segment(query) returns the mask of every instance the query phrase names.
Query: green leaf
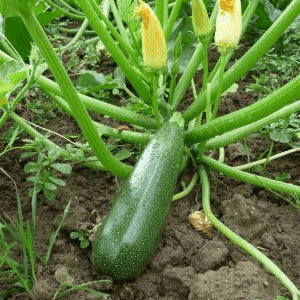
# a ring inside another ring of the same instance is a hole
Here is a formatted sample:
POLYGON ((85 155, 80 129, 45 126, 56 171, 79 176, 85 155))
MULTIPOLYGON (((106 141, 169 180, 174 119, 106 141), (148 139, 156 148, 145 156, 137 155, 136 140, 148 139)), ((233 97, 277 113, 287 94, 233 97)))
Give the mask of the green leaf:
POLYGON ((61 173, 66 174, 71 174, 72 170, 72 168, 70 164, 59 163, 58 163, 51 164, 52 167, 61 173))
POLYGON ((45 189, 43 190, 45 198, 49 201, 50 201, 54 200, 55 196, 54 192, 53 191, 48 189, 45 189))
POLYGON ((62 180, 55 177, 49 177, 49 180, 53 183, 59 186, 66 186, 66 182, 62 180))
POLYGON ((80 247, 83 249, 87 248, 89 245, 89 240, 87 239, 83 239, 80 243, 80 247))
POLYGON ((291 174, 290 176, 289 172, 285 171, 286 172, 283 172, 278 176, 275 178, 276 180, 281 181, 287 181, 291 179, 291 174))
POLYGON ((25 180, 30 181, 36 183, 40 183, 40 179, 38 177, 34 176, 30 176, 25 178, 27 179, 25 180))
POLYGON ((40 165, 38 163, 34 162, 29 162, 24 166, 24 170, 27 174, 28 173, 38 172, 40 169, 40 165))
POLYGON ((32 39, 26 27, 20 17, 7 17, 4 22, 4 28, 3 26, 5 36, 24 60, 27 59, 30 53, 32 39))
POLYGON ((6 62, 1 65, 0 66, 0 96, 5 96, 7 92, 10 92, 14 90, 18 85, 20 83, 25 79, 27 78, 27 75, 29 67, 21 63, 14 60, 9 60, 11 61, 6 62))
POLYGON ((286 130, 279 131, 275 130, 269 133, 270 138, 274 141, 277 141, 283 143, 289 143, 291 139, 291 137, 288 131, 286 130))
POLYGON ((7 1, 8 0, 0 0, 0 13, 4 15, 3 16, 7 17, 11 17, 16 16, 18 15, 16 9, 10 5, 7 1))
POLYGON ((54 184, 50 182, 46 182, 45 185, 45 189, 49 190, 50 191, 55 191, 57 188, 58 187, 54 184))
POLYGON ((227 90, 222 93, 222 96, 224 96, 230 93, 233 93, 237 91, 238 89, 238 84, 234 83, 227 89, 227 90))
POLYGON ((76 231, 70 233, 70 238, 72 239, 76 239, 80 237, 81 235, 82 234, 76 231))
POLYGON ((49 149, 48 153, 48 157, 49 157, 51 161, 55 161, 61 154, 62 153, 62 149, 59 149, 55 147, 56 148, 52 147, 54 148, 49 149))
POLYGON ((118 152, 117 152, 115 156, 120 160, 123 160, 128 158, 132 156, 133 155, 133 151, 132 153, 129 149, 122 149, 118 152))
POLYGON ((33 156, 37 153, 35 152, 23 152, 22 154, 21 152, 20 158, 28 158, 33 156))

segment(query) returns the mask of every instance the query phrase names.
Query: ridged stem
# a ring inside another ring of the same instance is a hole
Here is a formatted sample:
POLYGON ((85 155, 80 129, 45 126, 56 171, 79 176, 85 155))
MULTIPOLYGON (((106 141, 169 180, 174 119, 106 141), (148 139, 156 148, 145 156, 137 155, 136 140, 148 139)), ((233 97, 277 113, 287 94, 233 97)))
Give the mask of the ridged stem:
MULTIPOLYGON (((103 124, 93 121, 93 123, 96 127, 99 134, 102 135, 114 137, 134 144, 147 144, 151 137, 151 134, 145 133, 135 132, 128 130, 119 130, 103 124)), ((65 110, 69 115, 73 115, 69 106, 61 97, 54 95, 49 94, 50 97, 54 99, 58 106, 59 106, 65 110)))
MULTIPOLYGON (((235 82, 241 78, 243 74, 247 73, 259 59, 261 57, 270 49, 279 38, 292 22, 300 13, 300 0, 293 0, 288 7, 256 43, 255 45, 226 72, 224 76, 224 80, 222 92, 226 90, 235 82)), ((194 102, 188 108, 183 114, 184 118, 187 122, 191 120, 201 111, 205 109, 205 105, 206 91, 202 91, 198 96, 200 99, 194 102)), ((213 100, 217 92, 218 83, 217 79, 212 82, 212 98, 213 100)))
POLYGON ((168 17, 168 0, 156 0, 155 3, 155 13, 159 20, 163 29, 165 28, 167 23, 168 17))
POLYGON ((67 73, 57 55, 53 49, 47 37, 37 19, 32 11, 22 15, 21 16, 29 32, 49 67, 61 89, 63 96, 67 101, 83 134, 100 162, 114 174, 119 176, 126 179, 131 172, 131 167, 124 164, 111 154, 98 134, 96 129, 93 125, 91 119, 79 97, 67 73))
POLYGON ((261 119, 258 121, 223 134, 215 137, 209 140, 206 145, 206 148, 210 149, 214 149, 226 146, 246 137, 250 134, 260 129, 265 126, 281 119, 285 118, 298 111, 300 111, 300 100, 286 106, 272 114, 266 117, 261 119))
POLYGON ((288 83, 268 96, 258 101, 251 105, 234 112, 218 118, 201 126, 201 129, 191 131, 186 134, 186 141, 189 143, 194 143, 211 138, 226 132, 249 124, 259 120, 273 113, 292 102, 299 97, 300 91, 300 75, 299 75, 288 83))
POLYGON ((298 296, 300 295, 299 291, 292 281, 288 278, 284 272, 265 255, 257 249, 251 244, 232 231, 221 222, 215 217, 211 210, 210 203, 210 186, 208 176, 206 171, 204 167, 200 166, 199 172, 202 189, 202 206, 205 214, 212 224, 224 235, 232 242, 254 257, 278 279, 290 292, 292 294, 293 300, 299 300, 298 296))
POLYGON ((166 27, 164 29, 164 33, 166 41, 168 42, 170 36, 173 28, 174 24, 178 18, 179 15, 181 10, 184 3, 184 0, 176 0, 170 15, 167 21, 166 27))

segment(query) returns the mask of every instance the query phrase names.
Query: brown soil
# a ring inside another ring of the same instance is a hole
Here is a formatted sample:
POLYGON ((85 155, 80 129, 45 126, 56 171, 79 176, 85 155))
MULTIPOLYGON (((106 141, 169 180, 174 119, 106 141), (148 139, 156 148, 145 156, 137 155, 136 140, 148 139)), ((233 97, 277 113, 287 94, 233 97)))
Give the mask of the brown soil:
MULTIPOLYGON (((108 299, 163 300, 240 300, 260 299, 271 300, 278 295, 290 296, 287 289, 253 258, 223 237, 217 230, 213 229, 211 238, 205 234, 194 229, 189 222, 188 216, 191 211, 201 209, 201 189, 197 186, 188 196, 172 205, 167 224, 157 249, 145 270, 136 278, 127 282, 108 284, 92 284, 93 289, 109 293, 108 299)), ((44 267, 38 258, 36 262, 37 281, 30 294, 24 293, 13 294, 4 299, 33 300, 51 300, 60 283, 64 281, 75 284, 81 284, 92 280, 109 279, 109 277, 96 271, 93 267, 90 257, 92 247, 81 249, 78 240, 70 239, 70 233, 79 228, 91 230, 97 221, 102 220, 109 211, 112 202, 118 193, 122 183, 108 173, 74 166, 72 174, 67 176, 59 176, 67 182, 66 187, 58 188, 54 202, 47 202, 42 195, 38 195, 37 218, 37 232, 35 242, 36 254, 44 258, 51 233, 56 230, 66 205, 72 199, 70 212, 61 230, 53 249, 49 263, 44 267), (70 276, 65 279, 66 272, 70 276)), ((258 187, 248 185, 229 179, 214 172, 210 172, 211 186, 211 199, 213 212, 231 229, 257 247, 282 269, 296 285, 300 287, 300 213, 275 194, 258 187)), ((20 159, 20 151, 16 150, 0 158, 0 166, 15 180, 21 196, 24 219, 31 220, 31 200, 28 194, 31 183, 27 181, 23 168, 28 159, 20 159)), ((15 223, 17 218, 16 194, 12 181, 0 171, 0 193, 1 214, 15 223)), ((290 171, 292 183, 299 184, 300 176, 299 166, 300 154, 294 154, 268 164, 265 174, 272 179, 283 171, 290 171)), ((225 98, 219 111, 224 114, 250 104, 256 100, 256 95, 244 92, 244 88, 251 79, 248 75, 239 85, 239 91, 225 98)), ((56 118, 49 120, 45 127, 61 134, 78 134, 78 129, 73 120, 58 111, 56 118)), ((226 148, 226 163, 233 165, 247 162, 247 157, 241 149, 241 142, 226 148)), ((267 138, 247 140, 251 159, 258 158, 261 153, 270 146, 271 141, 267 138)), ((76 291, 60 299, 98 299, 100 298, 84 291, 76 291)), ((190 168, 179 179, 188 183, 194 172, 190 168)), ((275 152, 286 150, 285 146, 276 143, 275 152)), ((0 151, 6 145, 1 142, 0 151)))

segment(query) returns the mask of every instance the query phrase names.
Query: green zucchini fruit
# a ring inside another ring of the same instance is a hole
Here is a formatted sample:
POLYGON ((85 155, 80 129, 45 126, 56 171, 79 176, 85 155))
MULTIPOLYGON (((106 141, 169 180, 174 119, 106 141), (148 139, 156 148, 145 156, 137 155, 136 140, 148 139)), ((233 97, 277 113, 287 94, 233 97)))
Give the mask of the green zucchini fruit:
POLYGON ((144 151, 128 181, 124 184, 119 195, 113 204, 110 212, 97 232, 93 244, 93 260, 95 267, 103 273, 110 275, 114 280, 125 280, 137 276, 149 261, 159 241, 160 236, 162 232, 172 199, 173 194, 183 161, 183 147, 184 137, 183 120, 179 114, 175 113, 173 117, 168 121, 156 132, 144 151))

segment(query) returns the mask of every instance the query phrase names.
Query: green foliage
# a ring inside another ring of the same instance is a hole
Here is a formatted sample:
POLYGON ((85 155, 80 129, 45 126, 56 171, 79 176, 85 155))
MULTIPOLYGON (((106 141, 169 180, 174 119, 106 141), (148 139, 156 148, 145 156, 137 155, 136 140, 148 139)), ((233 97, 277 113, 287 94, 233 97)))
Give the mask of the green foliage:
POLYGON ((24 172, 32 174, 25 179, 34 183, 34 187, 30 191, 31 197, 35 192, 36 196, 39 192, 43 191, 45 197, 49 202, 55 198, 55 192, 58 186, 62 187, 66 185, 65 181, 62 180, 56 177, 53 173, 54 170, 66 175, 72 173, 72 168, 70 164, 66 163, 55 163, 55 161, 61 154, 61 152, 54 149, 49 149, 41 147, 39 141, 25 140, 27 143, 31 144, 31 151, 25 152, 21 155, 22 158, 37 157, 37 162, 30 162, 26 163, 24 167, 24 172))
POLYGON ((89 245, 89 233, 82 229, 77 229, 77 230, 70 233, 70 238, 73 239, 79 239, 80 243, 80 247, 83 249, 87 248, 89 245))
POLYGON ((8 95, 19 86, 22 81, 27 78, 27 73, 29 69, 29 67, 19 62, 12 60, 0 65, 0 97, 3 97, 8 95))
POLYGON ((295 114, 292 114, 289 118, 280 120, 265 127, 264 127, 263 131, 266 131, 269 135, 270 138, 274 141, 289 144, 293 147, 299 147, 300 145, 300 137, 299 133, 300 129, 300 117, 299 113, 295 114))

